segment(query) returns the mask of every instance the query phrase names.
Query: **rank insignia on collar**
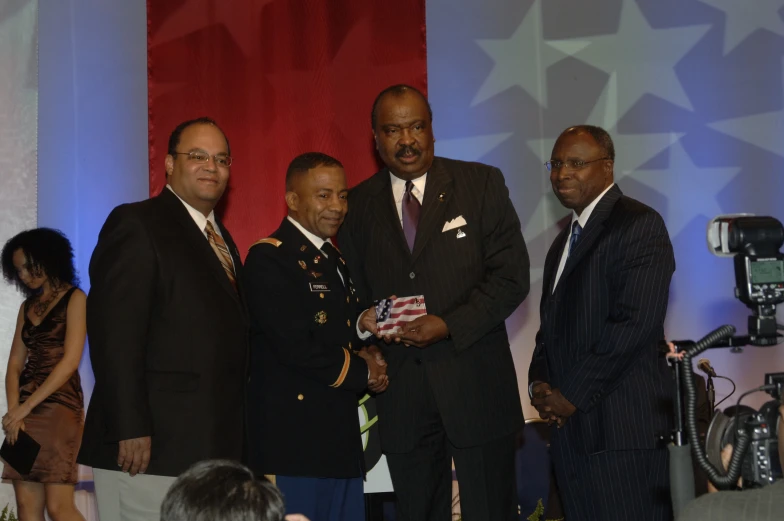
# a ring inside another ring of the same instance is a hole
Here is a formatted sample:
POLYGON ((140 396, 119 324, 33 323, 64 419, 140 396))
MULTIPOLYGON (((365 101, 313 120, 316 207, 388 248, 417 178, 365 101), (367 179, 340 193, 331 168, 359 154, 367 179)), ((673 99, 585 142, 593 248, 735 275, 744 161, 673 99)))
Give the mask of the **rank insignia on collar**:
POLYGON ((315 316, 315 321, 317 324, 322 325, 326 323, 327 321, 327 315, 325 311, 319 311, 315 316))
POLYGON ((300 251, 304 252, 307 248, 307 246, 306 245, 302 245, 300 249, 300 251))
POLYGON ((322 276, 324 274, 315 271, 311 271, 310 274, 313 278, 318 278, 322 276))
POLYGON ((299 265, 303 270, 307 270, 307 266, 305 262, 301 260, 297 262, 299 263, 299 265))

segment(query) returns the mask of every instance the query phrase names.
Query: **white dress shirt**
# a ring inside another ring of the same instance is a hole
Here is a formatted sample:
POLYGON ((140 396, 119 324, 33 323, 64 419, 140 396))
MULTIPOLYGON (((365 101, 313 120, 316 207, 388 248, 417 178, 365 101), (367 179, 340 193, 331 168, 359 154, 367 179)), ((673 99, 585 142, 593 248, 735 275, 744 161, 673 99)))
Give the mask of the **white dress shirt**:
MULTIPOLYGON (((391 185, 394 199, 401 226, 403 225, 402 218, 402 201, 404 196, 406 181, 397 177, 390 172, 391 185)), ((424 195, 426 183, 427 173, 411 181, 413 184, 412 191, 412 195, 414 195, 421 204, 424 200, 424 195)))
MULTIPOLYGON (((585 208, 579 217, 573 209, 572 218, 570 225, 571 230, 575 221, 579 222, 580 227, 584 230, 587 223, 594 209, 603 196, 616 184, 614 182, 608 187, 585 208)), ((552 292, 554 292, 565 266, 568 257, 571 234, 571 232, 568 239, 566 240, 555 279, 553 285, 552 292)))
MULTIPOLYGON (((165 187, 170 190, 182 203, 195 223, 206 239, 207 238, 206 227, 208 221, 211 223, 216 234, 223 238, 220 228, 215 220, 214 211, 211 211, 208 216, 205 217, 203 213, 191 206, 178 195, 168 183, 165 187)), ((235 270, 233 255, 228 255, 231 258, 232 266, 235 270)))

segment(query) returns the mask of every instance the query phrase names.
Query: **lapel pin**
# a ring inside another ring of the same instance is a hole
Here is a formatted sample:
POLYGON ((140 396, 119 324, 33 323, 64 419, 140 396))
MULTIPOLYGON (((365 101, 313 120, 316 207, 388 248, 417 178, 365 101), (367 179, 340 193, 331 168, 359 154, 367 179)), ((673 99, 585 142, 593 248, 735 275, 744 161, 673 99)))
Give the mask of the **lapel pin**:
POLYGON ((320 256, 316 256, 313 261, 315 265, 319 263, 321 258, 320 256))
POLYGON ((446 196, 446 192, 441 192, 438 196, 438 201, 440 202, 444 202, 446 196))
POLYGON ((457 232, 456 238, 458 239, 462 238, 466 236, 466 233, 462 231, 463 230, 459 228, 457 232))
POLYGON ((300 251, 304 252, 307 248, 307 246, 306 245, 302 245, 300 249, 300 251))
POLYGON ((298 261, 300 267, 304 270, 307 270, 307 267, 305 262, 301 260, 298 261))
POLYGON ((322 276, 322 273, 319 273, 315 271, 311 271, 310 273, 314 278, 318 278, 322 276))

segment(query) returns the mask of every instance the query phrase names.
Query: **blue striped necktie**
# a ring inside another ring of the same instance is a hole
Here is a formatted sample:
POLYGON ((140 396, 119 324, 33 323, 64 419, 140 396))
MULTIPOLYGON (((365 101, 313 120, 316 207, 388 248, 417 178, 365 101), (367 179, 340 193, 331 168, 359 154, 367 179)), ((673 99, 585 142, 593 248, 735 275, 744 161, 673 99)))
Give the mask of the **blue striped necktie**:
POLYGON ((582 229, 578 221, 574 221, 572 228, 569 247, 569 256, 572 252, 581 235, 582 229))

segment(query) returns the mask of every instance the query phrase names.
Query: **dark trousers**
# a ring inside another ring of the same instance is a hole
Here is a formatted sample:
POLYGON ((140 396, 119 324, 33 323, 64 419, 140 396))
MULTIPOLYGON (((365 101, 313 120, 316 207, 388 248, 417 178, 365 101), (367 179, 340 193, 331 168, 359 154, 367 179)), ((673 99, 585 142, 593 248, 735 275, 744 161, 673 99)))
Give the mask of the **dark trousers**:
POLYGON ((552 443, 551 449, 561 501, 567 521, 672 521, 671 502, 669 492, 669 474, 668 453, 666 449, 644 450, 607 451, 592 455, 585 455, 559 440, 552 443))
POLYGON ((451 521, 452 489, 452 458, 454 462, 459 488, 461 512, 463 521, 517 521, 517 507, 515 477, 515 433, 507 435, 478 446, 459 448, 450 443, 432 394, 428 389, 421 403, 417 404, 418 424, 423 426, 418 444, 413 451, 405 453, 386 453, 387 461, 397 500, 396 521, 451 521))
POLYGON ((312 521, 365 521, 365 511, 363 485, 363 481, 360 477, 347 479, 300 477, 276 476, 276 484, 284 496, 285 505, 287 514, 303 514, 312 521))

